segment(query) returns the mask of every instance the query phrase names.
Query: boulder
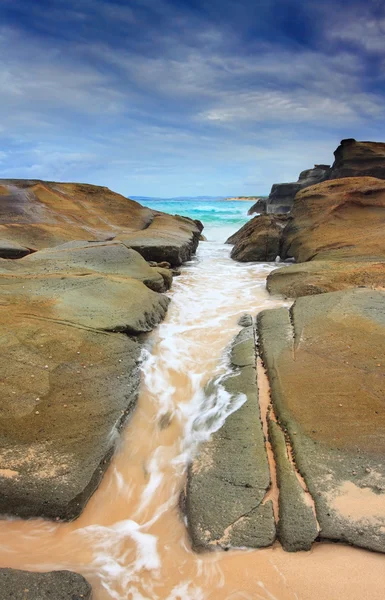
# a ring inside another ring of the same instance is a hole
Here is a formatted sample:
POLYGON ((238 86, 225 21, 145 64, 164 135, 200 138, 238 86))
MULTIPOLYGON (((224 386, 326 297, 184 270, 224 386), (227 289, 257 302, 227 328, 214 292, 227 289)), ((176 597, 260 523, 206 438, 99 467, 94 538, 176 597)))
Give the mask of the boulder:
POLYGON ((56 571, 45 573, 40 573, 9 569, 0 569, 0 597, 5 600, 91 600, 92 588, 81 575, 68 571, 56 571))
POLYGON ((323 181, 328 178, 330 167, 327 165, 315 165, 313 169, 309 169, 301 172, 298 181, 294 183, 289 183, 273 184, 271 191, 266 203, 266 213, 289 213, 293 205, 294 199, 296 195, 300 190, 323 181))
POLYGON ((255 217, 246 223, 241 229, 228 239, 226 243, 234 243, 231 253, 231 258, 240 262, 259 261, 274 261, 280 253, 280 246, 282 231, 286 224, 287 220, 287 215, 261 215, 255 217))
POLYGON ((340 145, 334 153, 335 159, 329 175, 329 179, 337 179, 347 177, 356 177, 361 176, 385 179, 385 143, 373 142, 367 141, 361 142, 354 139, 346 139, 341 141, 340 145))
POLYGON ((217 394, 229 394, 229 407, 235 405, 223 424, 211 437, 209 441, 202 444, 188 471, 185 501, 189 533, 195 550, 227 549, 231 547, 246 547, 257 548, 271 545, 275 538, 275 524, 271 499, 264 502, 266 493, 270 485, 270 476, 258 399, 258 389, 256 375, 256 360, 253 327, 247 327, 240 332, 234 341, 230 356, 231 372, 223 379, 211 382, 206 391, 208 400, 217 394))
POLYGON ((103 241, 118 237, 136 249, 148 260, 153 260, 157 262, 166 261, 179 266, 184 260, 189 260, 196 249, 202 227, 200 223, 184 217, 167 215, 144 207, 139 204, 104 187, 82 184, 49 182, 37 180, 0 180, 0 238, 29 249, 36 250, 59 245, 66 242, 76 240, 103 241))
POLYGON ((354 262, 346 260, 335 261, 315 260, 312 261, 279 268, 271 272, 267 278, 267 290, 272 294, 278 294, 288 298, 324 293, 358 287, 377 288, 384 288, 385 276, 385 261, 358 260, 354 262))
POLYGON ((42 250, 18 260, 0 260, 0 342, 3 353, 0 369, 1 396, 0 413, 0 513, 22 517, 40 517, 69 520, 77 517, 98 485, 113 454, 119 431, 135 407, 139 382, 138 366, 144 341, 143 335, 153 329, 165 316, 169 299, 156 291, 168 288, 172 278, 171 269, 151 268, 141 256, 122 242, 76 242, 42 250))
POLYGON ((307 501, 306 493, 302 486, 292 463, 289 458, 287 445, 284 433, 278 423, 270 418, 269 423, 269 438, 274 452, 277 481, 279 492, 278 500, 279 506, 279 516, 277 528, 277 534, 283 548, 287 551, 291 552, 311 549, 312 544, 318 536, 318 526, 312 506, 307 501))
POLYGON ((172 216, 161 213, 154 215, 150 225, 145 230, 141 230, 127 234, 121 232, 118 236, 125 244, 135 250, 146 259, 160 263, 165 261, 174 266, 179 266, 183 263, 191 259, 197 248, 201 235, 201 230, 195 221, 178 215, 172 216))
POLYGON ((259 198, 249 209, 247 213, 250 216, 257 213, 258 214, 262 214, 266 213, 266 199, 259 198))
POLYGON ((257 326, 260 349, 270 382, 273 406, 280 426, 285 431, 292 449, 296 467, 301 474, 314 502, 321 539, 343 542, 385 553, 385 413, 383 409, 384 385, 385 323, 385 292, 360 289, 297 298, 291 310, 284 308, 259 313, 257 326))
POLYGON ((289 222, 283 233, 282 240, 282 258, 294 257, 298 262, 313 260, 349 260, 362 259, 381 260, 385 259, 385 248, 383 237, 385 222, 385 184, 383 180, 367 177, 356 177, 324 182, 303 190, 297 194, 289 222))
POLYGON ((249 327, 253 325, 253 319, 251 315, 246 313, 245 312, 238 320, 238 325, 241 327, 249 327))
POLYGON ((150 266, 141 255, 121 241, 116 240, 105 242, 96 242, 78 241, 70 242, 51 248, 47 248, 29 255, 21 260, 15 261, 0 260, 0 273, 7 273, 22 277, 33 275, 74 275, 97 274, 134 279, 142 282, 153 291, 164 292, 171 286, 172 278, 170 272, 165 273, 164 268, 150 266))

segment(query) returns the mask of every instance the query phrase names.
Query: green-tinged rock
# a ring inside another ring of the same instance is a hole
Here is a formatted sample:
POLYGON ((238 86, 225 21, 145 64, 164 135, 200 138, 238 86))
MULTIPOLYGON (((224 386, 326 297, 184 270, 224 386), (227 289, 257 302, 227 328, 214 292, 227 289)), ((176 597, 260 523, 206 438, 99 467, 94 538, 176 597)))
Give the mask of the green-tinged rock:
POLYGON ((312 544, 318 535, 317 523, 311 506, 307 504, 305 492, 297 477, 293 466, 288 457, 284 434, 278 424, 270 419, 269 424, 269 436, 274 452, 276 464, 277 481, 279 489, 279 520, 277 528, 278 537, 284 549, 291 552, 302 550, 310 550, 312 544))
POLYGON ((187 218, 165 214, 143 207, 138 203, 112 191, 105 187, 85 184, 49 182, 40 180, 0 180, 0 238, 26 248, 38 250, 77 240, 104 241, 119 238, 135 249, 148 260, 157 261, 167 261, 174 266, 190 259, 196 250, 203 227, 201 223, 187 218))
POLYGON ((280 423, 289 435, 297 467, 304 478, 315 503, 321 538, 345 542, 385 553, 385 414, 383 407, 385 388, 383 357, 385 353, 385 292, 357 289, 299 298, 291 310, 281 309, 261 312, 258 318, 259 343, 270 382, 274 408, 280 423))
POLYGON ((267 289, 272 294, 278 294, 290 298, 331 292, 358 287, 377 288, 383 287, 385 279, 385 262, 364 260, 350 261, 325 261, 317 260, 308 262, 282 267, 271 272, 267 278, 267 289))
POLYGON ((140 254, 118 241, 98 242, 74 241, 33 253, 21 260, 15 261, 0 261, 0 273, 9 273, 16 276, 22 277, 34 275, 74 275, 95 274, 108 275, 125 278, 135 279, 142 282, 150 289, 157 292, 163 292, 170 288, 172 281, 172 275, 169 271, 166 275, 163 269, 156 267, 150 267, 140 254))
POLYGON ((287 216, 283 215, 259 215, 249 221, 238 231, 229 238, 226 243, 234 244, 231 253, 231 258, 239 262, 262 261, 274 261, 280 253, 280 242, 283 229, 287 222, 287 216))
MULTIPOLYGON (((259 409, 255 362, 255 349, 253 339, 253 327, 242 331, 235 340, 231 354, 232 373, 221 382, 223 393, 229 394, 229 400, 235 407, 237 402, 242 403, 240 407, 229 415, 221 428, 213 434, 208 442, 202 445, 188 472, 186 495, 186 507, 189 531, 195 550, 236 547, 264 547, 272 544, 275 538, 275 525, 271 500, 262 504, 270 484, 270 476, 259 409)), ((213 382, 208 387, 206 394, 216 393, 216 386, 213 382)))
POLYGON ((56 571, 45 573, 39 573, 10 569, 0 569, 0 598, 3 600, 91 600, 92 591, 91 587, 85 579, 79 574, 68 571, 56 571))
POLYGON ((99 275, 69 276, 40 276, 20 278, 11 277, 0 274, 0 297, 2 310, 11 309, 15 319, 17 315, 25 316, 46 321, 50 320, 76 327, 83 327, 101 330, 124 332, 135 335, 150 331, 164 318, 170 300, 164 295, 151 291, 141 281, 127 278, 108 277, 99 275))

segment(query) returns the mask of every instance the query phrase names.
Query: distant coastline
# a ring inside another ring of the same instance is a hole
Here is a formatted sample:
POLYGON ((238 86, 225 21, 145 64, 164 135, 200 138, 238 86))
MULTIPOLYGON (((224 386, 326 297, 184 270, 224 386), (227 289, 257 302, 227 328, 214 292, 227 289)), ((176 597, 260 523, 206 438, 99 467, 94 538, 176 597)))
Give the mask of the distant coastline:
POLYGON ((240 197, 228 197, 223 200, 228 201, 252 201, 256 202, 256 201, 265 199, 267 197, 265 196, 251 196, 245 197, 247 196, 242 196, 240 197))

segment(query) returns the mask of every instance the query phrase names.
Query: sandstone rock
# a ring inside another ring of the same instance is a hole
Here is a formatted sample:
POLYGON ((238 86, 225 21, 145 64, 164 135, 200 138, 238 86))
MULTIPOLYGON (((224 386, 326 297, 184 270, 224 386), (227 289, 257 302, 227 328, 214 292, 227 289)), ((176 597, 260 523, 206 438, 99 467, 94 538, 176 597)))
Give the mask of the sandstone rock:
POLYGON ((255 214, 262 214, 266 213, 266 205, 267 203, 265 199, 260 198, 250 207, 247 214, 250 216, 250 215, 255 214))
POLYGON ((152 260, 160 263, 166 261, 174 266, 178 266, 191 259, 197 248, 201 233, 199 228, 193 220, 175 215, 174 217, 158 213, 153 218, 150 225, 143 231, 138 231, 127 234, 119 234, 118 238, 126 244, 138 252, 147 260, 152 260))
POLYGON ((213 382, 208 386, 207 395, 214 394, 219 383, 229 395, 232 403, 243 397, 245 401, 240 408, 228 416, 223 426, 211 436, 210 440, 199 447, 199 454, 194 460, 189 469, 186 492, 186 506, 189 532, 195 550, 205 550, 234 547, 264 547, 272 544, 275 538, 275 527, 272 504, 270 500, 262 504, 270 484, 270 477, 258 402, 258 390, 256 379, 254 336, 253 328, 249 327, 242 330, 235 339, 230 358, 234 372, 220 382, 213 382))
POLYGON ((0 513, 23 517, 42 516, 48 518, 69 520, 77 517, 98 485, 113 453, 119 430, 135 406, 139 381, 138 363, 143 341, 141 335, 153 329, 164 317, 170 299, 152 290, 168 289, 172 279, 171 269, 151 268, 140 255, 121 242, 86 242, 76 241, 54 248, 48 248, 15 261, 0 260, 0 340, 3 356, 0 367, 1 402, 0 407, 0 513))
POLYGON ((60 247, 40 251, 16 261, 0 260, 0 340, 3 356, 0 367, 1 394, 0 417, 0 513, 23 517, 40 516, 55 519, 71 519, 76 518, 99 483, 113 453, 119 430, 135 406, 139 381, 138 363, 141 352, 140 340, 116 332, 137 336, 149 331, 164 318, 170 300, 152 289, 168 288, 172 277, 170 270, 149 267, 141 256, 120 242, 95 243, 71 242, 60 247))
POLYGON ((276 467, 277 481, 279 489, 279 517, 277 529, 278 537, 284 549, 291 552, 310 549, 318 534, 317 522, 312 508, 307 502, 306 494, 299 481, 294 468, 289 459, 284 434, 278 424, 270 419, 269 424, 269 436, 274 452, 276 467))
POLYGON ((60 184, 37 181, 3 181, 0 186, 1 226, 5 239, 15 246, 22 243, 38 251, 17 260, 0 259, 0 341, 3 357, 0 367, 0 513, 22 517, 41 517, 70 520, 77 517, 98 485, 113 454, 120 429, 135 407, 139 382, 139 363, 146 334, 164 318, 170 300, 159 292, 169 289, 173 274, 171 268, 151 267, 141 255, 129 246, 139 244, 146 258, 165 261, 163 267, 189 259, 196 248, 202 225, 184 217, 175 217, 152 211, 105 188, 78 184, 60 184))
POLYGON ((97 330, 123 332, 134 335, 151 331, 165 316, 169 302, 167 297, 150 290, 140 281, 134 279, 109 277, 91 274, 82 276, 65 276, 55 277, 43 275, 19 278, 0 276, 0 286, 1 310, 11 311, 14 319, 27 315, 46 321, 68 323, 74 326, 97 330))
POLYGON ((377 288, 383 288, 385 280, 385 262, 364 260, 353 262, 347 260, 335 261, 314 260, 309 262, 292 265, 274 270, 267 276, 267 289, 272 294, 278 294, 290 298, 330 292, 358 287, 377 288))
POLYGON ((281 425, 289 436, 298 470, 304 478, 315 504, 321 538, 348 543, 385 553, 385 413, 383 409, 384 385, 384 370, 382 362, 385 351, 385 292, 355 289, 299 298, 289 312, 286 308, 262 312, 258 317, 258 330, 260 347, 270 382, 274 409, 281 425))
POLYGON ((296 194, 302 189, 323 181, 328 178, 330 167, 327 165, 315 165, 313 169, 306 170, 300 173, 298 181, 294 183, 273 184, 271 191, 266 203, 266 213, 287 213, 291 211, 296 194))
POLYGON ((242 327, 251 327, 253 324, 253 320, 251 315, 249 314, 245 314, 241 316, 238 321, 238 325, 242 327))
POLYGON ((119 430, 135 406, 139 381, 138 363, 141 351, 140 343, 126 335, 88 328, 71 321, 58 321, 51 317, 47 302, 36 301, 29 306, 20 302, 16 313, 8 306, 2 307, 0 314, 1 331, 0 340, 3 356, 0 367, 1 386, 0 427, 0 513, 27 518, 36 516, 69 520, 76 518, 98 485, 113 453, 119 430), (23 305, 27 312, 25 316, 20 313, 23 305), (48 308, 48 314, 44 315, 44 308, 48 308))
POLYGON ((81 184, 73 184, 49 182, 34 180, 0 180, 0 237, 24 247, 37 250, 58 245, 68 241, 79 240, 104 241, 118 237, 134 247, 147 259, 159 262, 166 260, 172 264, 179 265, 184 261, 190 259, 197 246, 202 225, 190 219, 168 215, 151 210, 104 187, 81 184))
POLYGON ((173 279, 161 269, 157 267, 150 267, 140 254, 128 247, 122 242, 116 240, 107 242, 95 242, 79 241, 69 242, 62 245, 36 252, 18 261, 0 261, 0 273, 9 273, 22 277, 32 275, 65 275, 72 274, 76 275, 95 274, 111 275, 118 277, 126 277, 141 281, 148 287, 154 291, 163 292, 170 288, 173 279))
POLYGON ((232 259, 242 262, 255 261, 274 261, 280 253, 280 243, 282 231, 287 221, 287 216, 283 215, 261 215, 255 217, 249 221, 237 232, 227 240, 227 243, 233 243, 234 245, 230 255, 232 259))
POLYGON ((373 177, 381 179, 385 179, 385 143, 373 142, 359 142, 353 139, 346 139, 341 141, 340 145, 334 153, 335 159, 329 175, 329 179, 337 179, 347 177, 356 177, 358 176, 373 177))
POLYGON ((45 573, 39 573, 10 569, 0 569, 0 597, 4 600, 91 600, 91 587, 81 575, 68 571, 56 571, 45 573))
POLYGON ((266 205, 266 212, 270 214, 275 213, 282 214, 289 213, 292 207, 297 192, 302 189, 300 184, 297 181, 292 183, 283 183, 273 184, 266 205))
POLYGON ((299 262, 311 260, 344 260, 367 259, 382 260, 385 256, 385 246, 383 242, 383 234, 385 223, 385 183, 379 179, 358 177, 324 182, 306 189, 297 194, 288 226, 284 230, 282 238, 282 258, 293 257, 299 262))
POLYGON ((17 243, 3 239, 0 239, 0 258, 11 259, 17 259, 30 254, 31 250, 17 243))

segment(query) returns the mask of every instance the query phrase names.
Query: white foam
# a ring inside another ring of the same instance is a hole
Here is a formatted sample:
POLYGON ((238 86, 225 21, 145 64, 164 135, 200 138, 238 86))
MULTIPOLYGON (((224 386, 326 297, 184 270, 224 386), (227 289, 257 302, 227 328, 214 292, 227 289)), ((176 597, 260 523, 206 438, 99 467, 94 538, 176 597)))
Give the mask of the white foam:
MULTIPOLYGON (((163 446, 161 442, 146 460, 147 479, 138 497, 139 501, 130 518, 106 527, 95 525, 78 530, 78 534, 92 537, 94 554, 93 567, 112 600, 205 600, 206 592, 190 580, 183 580, 176 584, 167 598, 158 592, 162 577, 162 566, 158 546, 167 544, 167 540, 159 540, 151 532, 152 527, 168 510, 175 510, 184 474, 199 445, 222 426, 228 416, 242 406, 246 399, 244 394, 233 396, 224 388, 224 380, 229 375, 228 356, 223 347, 239 329, 236 324, 237 318, 249 308, 254 314, 258 309, 273 305, 265 289, 265 274, 275 267, 269 264, 256 265, 236 263, 229 259, 230 245, 201 243, 197 258, 191 261, 180 277, 175 278, 171 295, 172 299, 167 318, 157 329, 156 352, 143 351, 141 364, 143 388, 154 407, 153 424, 167 413, 179 422, 181 435, 172 446, 163 446), (209 394, 203 391, 207 378, 207 332, 217 332, 219 340, 211 365, 213 381, 209 394), (153 501, 167 483, 168 499, 155 506, 153 501), (175 389, 176 373, 185 384, 182 389, 175 389), (198 350, 202 346, 202 359, 198 350)), ((211 559, 210 563, 196 562, 205 577, 209 589, 224 586, 224 578, 219 563, 211 559)), ((118 493, 130 495, 130 485, 116 469, 113 478, 118 493)), ((185 539, 180 542, 185 547, 185 539)))

